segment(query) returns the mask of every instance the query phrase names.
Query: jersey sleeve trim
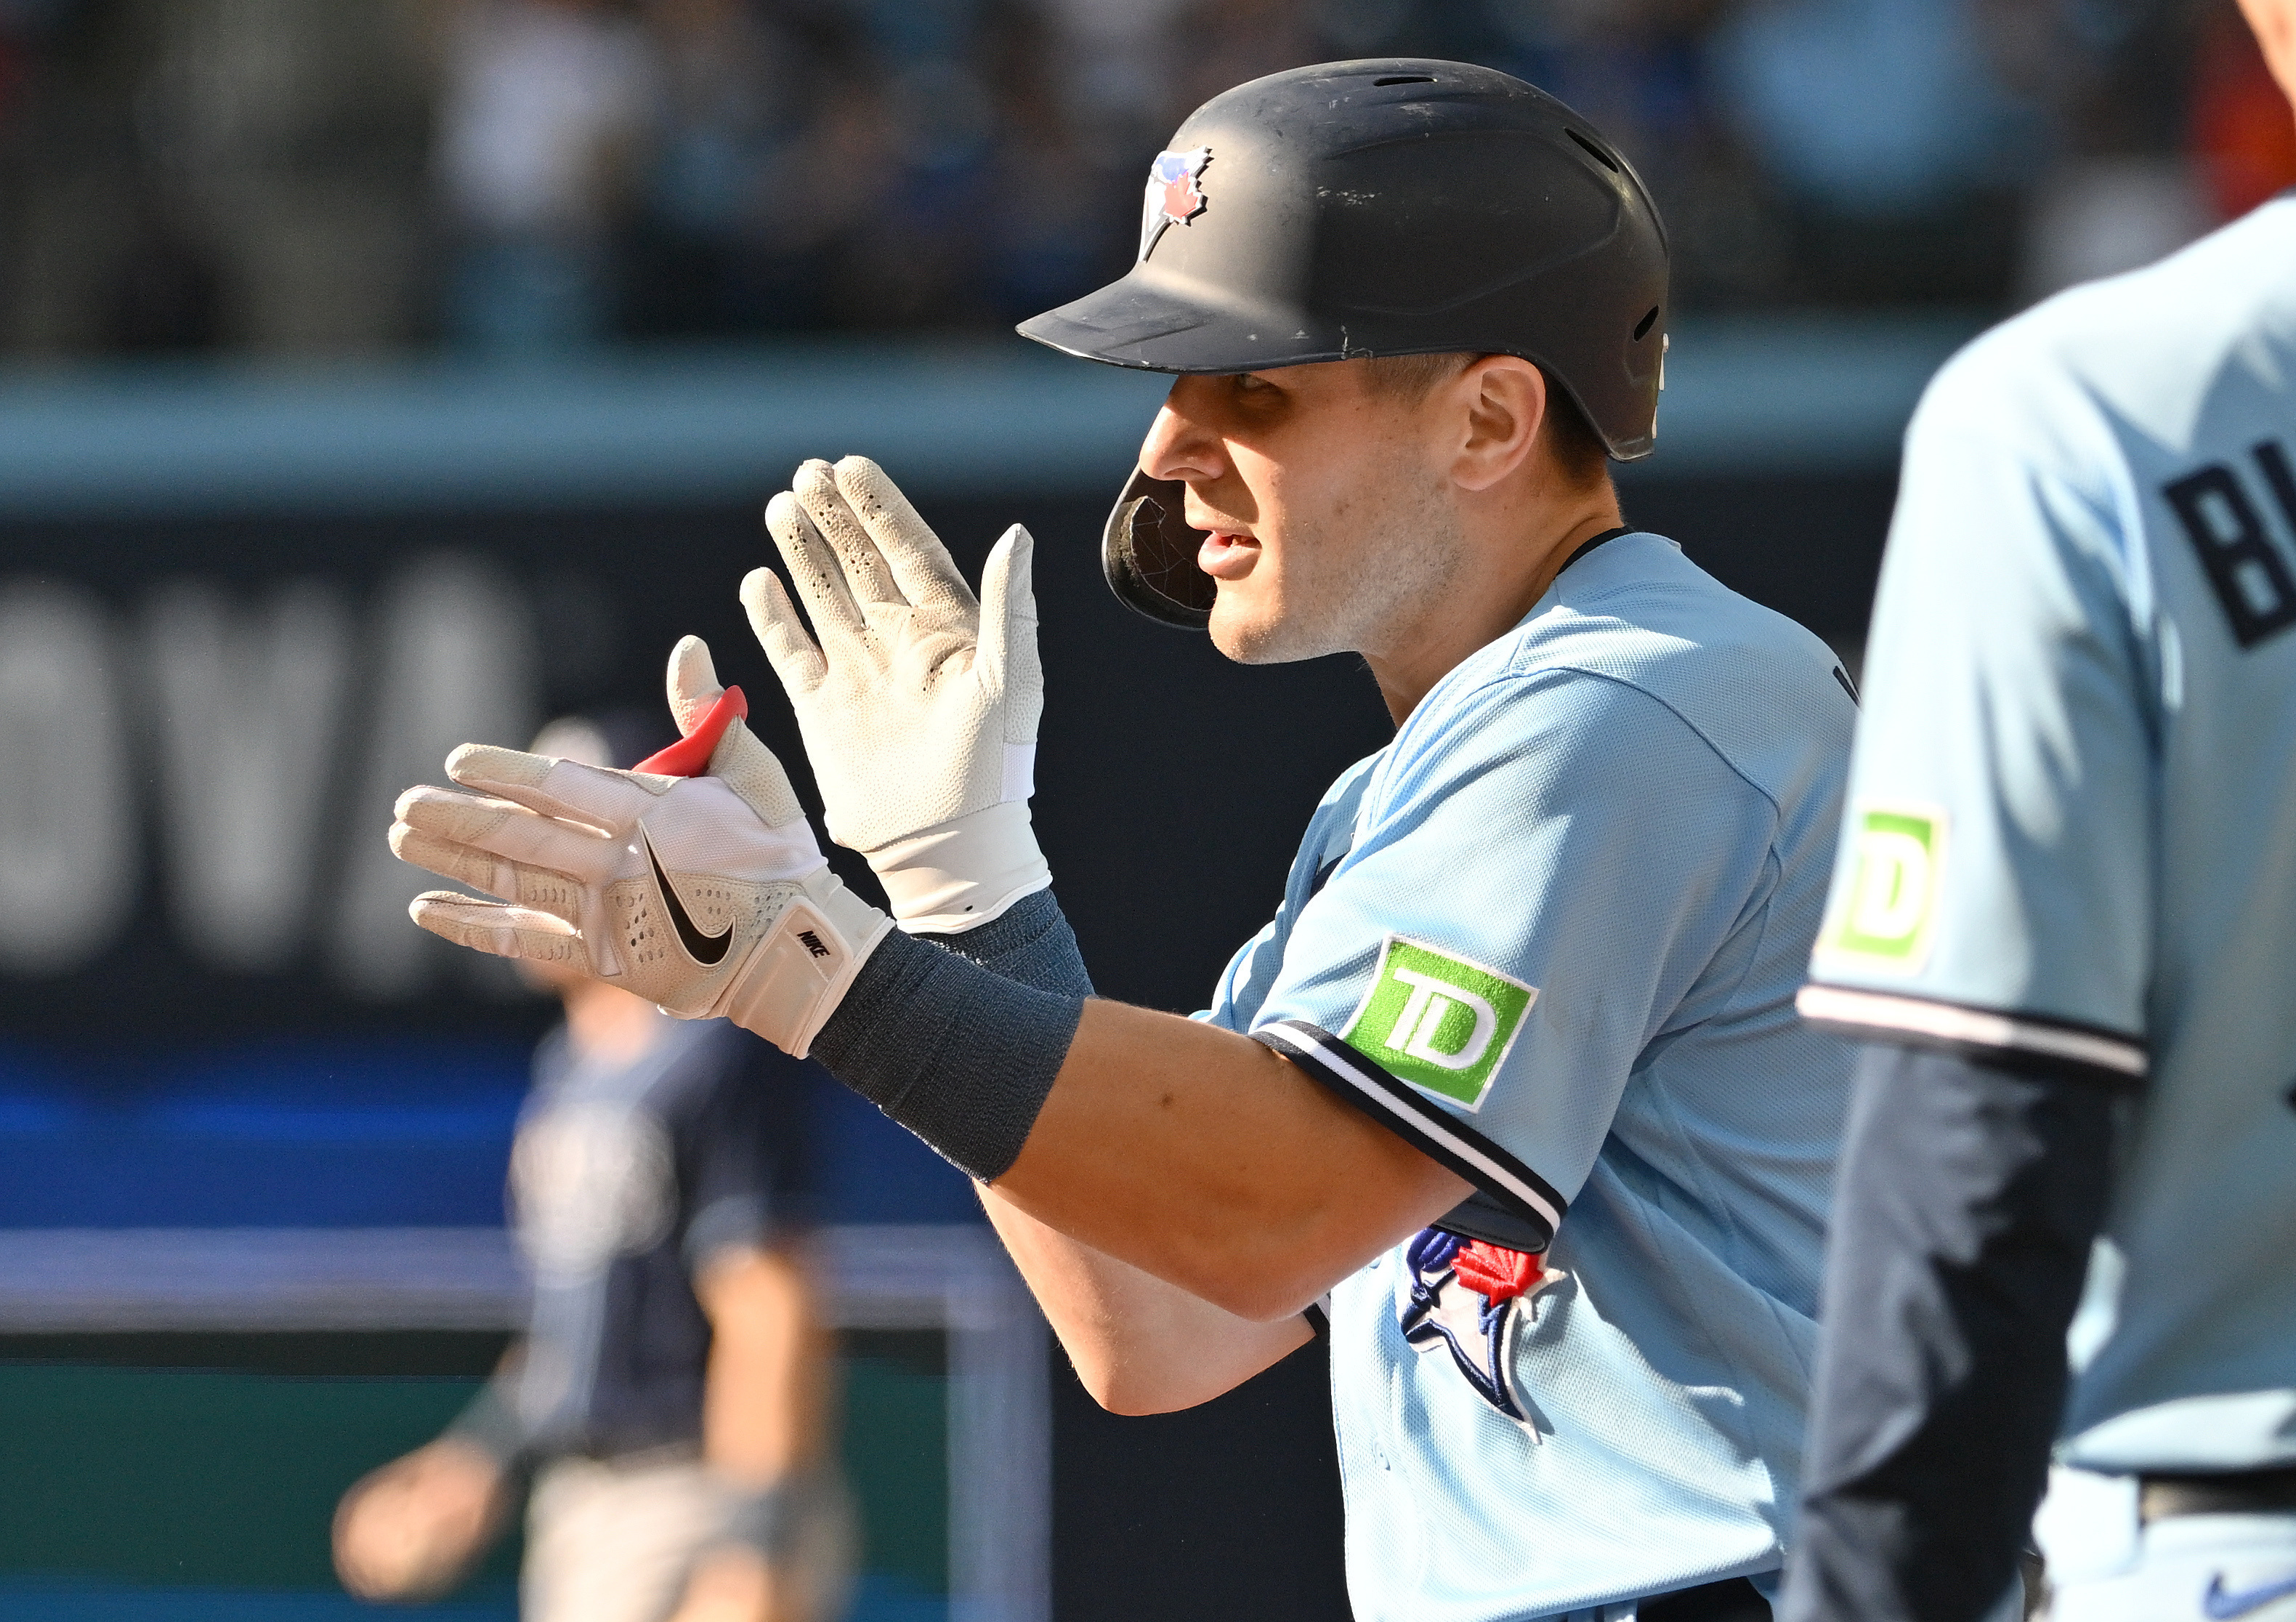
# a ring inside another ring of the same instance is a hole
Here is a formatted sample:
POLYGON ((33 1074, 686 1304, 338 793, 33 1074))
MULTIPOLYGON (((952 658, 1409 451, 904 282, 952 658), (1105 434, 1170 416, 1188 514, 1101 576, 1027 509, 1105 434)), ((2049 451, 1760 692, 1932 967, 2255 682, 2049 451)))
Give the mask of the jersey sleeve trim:
POLYGON ((1955 1048, 2021 1052, 2087 1066, 2122 1077, 2141 1077, 2148 1071, 2149 1057, 2145 1044, 2134 1037, 2094 1027, 2023 1013, 2013 1014, 1939 1000, 1813 983, 1803 986, 1797 996, 1797 1010, 1809 1021, 1852 1034, 1877 1035, 1955 1048))
POLYGON ((1340 1039, 1304 1020, 1286 1019, 1251 1031, 1252 1037, 1284 1056, 1345 1100, 1531 1224, 1544 1244, 1551 1241, 1569 1206, 1562 1195, 1522 1162, 1340 1039))

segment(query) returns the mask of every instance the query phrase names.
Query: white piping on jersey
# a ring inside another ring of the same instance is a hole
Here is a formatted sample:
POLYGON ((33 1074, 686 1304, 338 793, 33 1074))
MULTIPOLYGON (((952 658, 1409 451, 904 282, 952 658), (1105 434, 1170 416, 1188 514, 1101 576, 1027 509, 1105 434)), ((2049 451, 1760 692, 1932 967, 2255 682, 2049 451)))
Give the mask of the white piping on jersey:
POLYGON ((1387 1116, 1393 1117, 1460 1163, 1458 1169, 1488 1192, 1508 1198, 1546 1223, 1550 1234, 1558 1230, 1567 1207, 1550 1192, 1526 1180, 1521 1171, 1505 1163, 1479 1135, 1466 1129, 1438 1106, 1420 1102, 1404 1084, 1373 1069, 1352 1048, 1304 1020, 1278 1020, 1252 1032, 1256 1036, 1274 1033, 1286 1043, 1310 1050, 1316 1064, 1387 1116))
POLYGON ((1801 1016, 1814 1021, 1901 1033, 1947 1042, 2026 1052, 2077 1061, 2132 1076, 2144 1076, 2149 1063, 2145 1046, 2129 1040, 2062 1025, 1915 997, 1808 983, 1800 990, 1795 1003, 1801 1016))

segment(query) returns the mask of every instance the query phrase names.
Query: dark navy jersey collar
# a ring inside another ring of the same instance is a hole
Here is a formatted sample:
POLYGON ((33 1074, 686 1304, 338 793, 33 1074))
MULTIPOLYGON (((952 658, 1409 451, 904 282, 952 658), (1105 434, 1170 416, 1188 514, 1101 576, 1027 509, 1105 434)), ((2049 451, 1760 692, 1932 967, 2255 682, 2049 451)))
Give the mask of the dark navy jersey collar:
POLYGON ((1636 532, 1632 527, 1621 525, 1603 531, 1591 537, 1576 547, 1557 572, 1557 578, 1589 553, 1611 541, 1636 532))

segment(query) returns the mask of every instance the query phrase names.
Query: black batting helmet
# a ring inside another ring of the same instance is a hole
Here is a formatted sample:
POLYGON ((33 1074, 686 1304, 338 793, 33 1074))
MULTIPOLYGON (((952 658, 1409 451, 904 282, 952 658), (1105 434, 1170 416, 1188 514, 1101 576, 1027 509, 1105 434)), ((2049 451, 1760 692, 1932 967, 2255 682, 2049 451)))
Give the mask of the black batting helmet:
MULTIPOLYGON (((1512 354, 1536 362, 1575 402, 1616 460, 1635 460, 1651 453, 1667 323, 1667 255, 1663 225, 1636 174, 1589 123, 1551 95, 1496 70, 1443 61, 1390 58, 1317 65, 1258 78, 1214 98, 1188 118, 1151 168, 1136 266, 1114 283, 1020 325, 1021 334, 1064 352, 1121 366, 1173 373, 1228 373, 1346 358, 1459 351, 1512 354)), ((1109 522, 1103 564, 1119 597, 1155 619, 1201 627, 1216 593, 1193 561, 1200 537, 1181 527, 1178 487, 1134 475, 1109 522)))

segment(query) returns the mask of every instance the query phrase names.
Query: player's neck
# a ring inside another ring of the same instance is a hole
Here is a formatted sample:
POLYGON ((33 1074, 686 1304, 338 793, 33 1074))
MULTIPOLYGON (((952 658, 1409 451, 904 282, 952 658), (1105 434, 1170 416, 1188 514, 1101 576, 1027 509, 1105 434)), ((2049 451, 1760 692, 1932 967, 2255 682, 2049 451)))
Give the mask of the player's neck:
POLYGON ((1470 546, 1467 565, 1441 600, 1408 624, 1395 627, 1384 647, 1362 651, 1394 722, 1398 727, 1438 682, 1473 653, 1513 628, 1544 596, 1578 546, 1622 521, 1616 495, 1607 485, 1562 507, 1541 512, 1533 524, 1470 546))
POLYGON ((569 1037, 579 1058, 619 1064, 633 1062, 644 1054, 660 1036, 666 1018, 652 1004, 617 987, 601 981, 581 980, 566 987, 562 993, 569 1037))

